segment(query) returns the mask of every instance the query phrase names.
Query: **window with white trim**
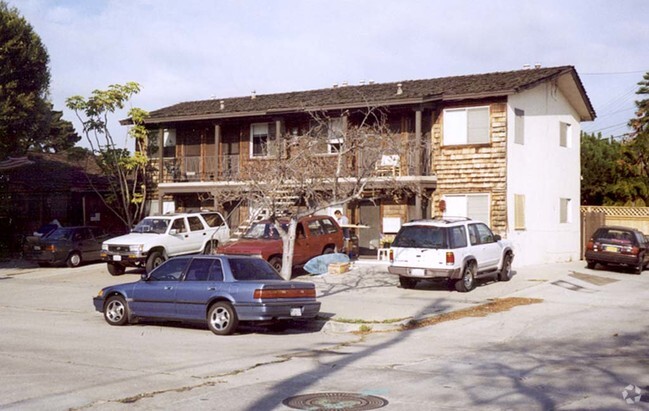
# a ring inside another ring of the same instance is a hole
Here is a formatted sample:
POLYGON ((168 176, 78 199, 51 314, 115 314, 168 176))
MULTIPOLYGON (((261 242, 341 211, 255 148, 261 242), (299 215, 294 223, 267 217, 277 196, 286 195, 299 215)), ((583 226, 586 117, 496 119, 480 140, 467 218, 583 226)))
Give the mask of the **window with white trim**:
POLYGON ((520 109, 514 109, 515 118, 514 119, 514 143, 524 145, 524 111, 520 109))
POLYGON ((525 195, 518 194, 514 194, 514 230, 525 230, 526 227, 525 222, 525 195))
POLYGON ((313 150, 317 153, 328 154, 338 154, 342 148, 344 137, 343 120, 342 116, 325 120, 317 121, 312 121, 309 134, 316 140, 313 150))
POLYGON ((560 201, 560 221, 558 221, 562 224, 567 223, 571 223, 572 221, 571 204, 571 199, 565 198, 561 198, 560 201))
POLYGON ((560 122, 560 146, 563 147, 570 148, 572 145, 571 137, 572 133, 572 128, 571 124, 563 122, 560 122))
POLYGON ((490 117, 489 106, 482 107, 474 107, 454 109, 445 109, 443 113, 443 145, 449 145, 482 144, 486 144, 490 142, 490 125, 489 121, 490 117))
POLYGON ((250 141, 250 157, 266 157, 277 154, 277 147, 274 129, 274 123, 256 123, 251 124, 250 141))
POLYGON ((466 217, 489 224, 490 222, 490 198, 489 194, 469 194, 465 195, 448 195, 442 196, 446 204, 446 210, 443 215, 450 217, 466 217))

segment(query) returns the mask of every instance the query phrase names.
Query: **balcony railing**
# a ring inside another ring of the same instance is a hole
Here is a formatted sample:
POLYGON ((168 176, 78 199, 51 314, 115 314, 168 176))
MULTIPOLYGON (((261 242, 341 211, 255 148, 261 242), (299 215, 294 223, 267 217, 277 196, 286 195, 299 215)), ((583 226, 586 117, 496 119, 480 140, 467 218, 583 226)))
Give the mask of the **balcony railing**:
MULTIPOLYGON (((197 182, 227 180, 236 180, 239 175, 239 154, 234 155, 226 155, 218 157, 214 156, 199 156, 168 158, 163 158, 162 182, 197 182)), ((157 164, 157 160, 154 159, 152 163, 157 164)))
MULTIPOLYGON (((162 174, 158 181, 163 182, 194 182, 217 181, 235 181, 241 179, 241 167, 239 154, 212 156, 192 156, 186 157, 164 158, 162 174)), ((381 160, 376 161, 377 170, 381 169, 386 175, 399 176, 429 175, 431 170, 430 159, 430 147, 422 147, 418 154, 412 147, 404 153, 398 154, 385 154, 381 160)), ((361 153, 347 165, 353 167, 367 167, 361 153)), ((157 167, 159 159, 151 159, 152 164, 157 167)))

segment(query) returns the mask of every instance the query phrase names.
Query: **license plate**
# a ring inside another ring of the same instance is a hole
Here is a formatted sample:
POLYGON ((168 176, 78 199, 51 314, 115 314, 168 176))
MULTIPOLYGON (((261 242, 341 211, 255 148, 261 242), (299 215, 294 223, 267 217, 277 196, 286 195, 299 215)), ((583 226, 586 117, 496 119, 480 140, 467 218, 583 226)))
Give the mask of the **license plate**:
POLYGON ((120 255, 114 255, 113 257, 113 261, 120 261, 122 260, 122 256, 120 255))
POLYGON ((33 249, 37 251, 41 250, 41 247, 39 246, 34 246, 34 248, 33 249))
POLYGON ((410 270, 410 275, 415 276, 424 276, 425 274, 425 269, 417 268, 410 270))
POLYGON ((302 309, 298 307, 299 308, 291 308, 290 311, 290 315, 293 316, 302 316, 302 309))
POLYGON ((610 252, 619 252, 619 249, 617 247, 611 246, 606 246, 604 247, 605 251, 610 252))

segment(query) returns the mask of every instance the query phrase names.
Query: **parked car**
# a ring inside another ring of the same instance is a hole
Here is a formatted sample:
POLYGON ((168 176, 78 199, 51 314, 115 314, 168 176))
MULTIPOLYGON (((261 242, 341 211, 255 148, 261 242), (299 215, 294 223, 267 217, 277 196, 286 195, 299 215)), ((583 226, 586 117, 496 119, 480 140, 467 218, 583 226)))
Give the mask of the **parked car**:
POLYGON ((444 278, 460 292, 470 291, 475 287, 477 279, 487 277, 502 281, 509 281, 512 276, 512 263, 514 255, 512 243, 494 234, 486 224, 466 218, 444 218, 418 221, 403 224, 389 250, 390 260, 389 272, 399 276, 400 284, 402 288, 413 288, 420 280, 429 279, 444 278))
POLYGON ((314 283, 286 281, 264 260, 247 256, 198 255, 175 257, 170 259, 136 282, 106 287, 92 300, 96 310, 102 312, 109 325, 123 325, 134 321, 139 318, 169 320, 177 320, 207 324, 210 330, 217 335, 227 335, 235 332, 240 321, 276 322, 288 319, 313 318, 319 313, 320 302, 316 301, 316 292, 314 283))
POLYGON ((636 229, 627 227, 615 226, 604 226, 597 229, 590 239, 586 246, 585 257, 588 269, 594 269, 597 263, 604 265, 623 265, 632 267, 637 274, 640 274, 649 262, 648 244, 647 239, 643 233, 636 229))
POLYGON ((111 238, 111 234, 106 234, 102 228, 90 226, 77 226, 75 227, 60 227, 41 238, 29 242, 25 251, 25 259, 36 262, 41 266, 58 265, 67 264, 68 267, 77 267, 83 262, 96 261, 101 259, 100 254, 101 252, 102 242, 111 238))
MULTIPOLYGON (((296 229, 296 238, 294 247, 293 266, 303 265, 312 258, 316 256, 342 250, 344 243, 342 230, 333 217, 317 215, 300 218, 296 229)), ((262 220, 252 224, 245 234, 235 242, 219 247, 218 252, 226 254, 251 255, 260 257, 269 262, 278 272, 282 268, 283 242, 273 223, 269 220, 262 220)), ((288 227, 288 221, 279 220, 283 227, 288 227)))
POLYGON ((201 213, 181 213, 146 217, 128 234, 104 242, 101 256, 103 260, 107 262, 107 269, 111 275, 120 275, 124 273, 126 267, 144 267, 148 273, 170 257, 200 252, 209 253, 216 249, 219 244, 228 240, 230 236, 230 229, 220 213, 216 212, 203 212, 201 213))

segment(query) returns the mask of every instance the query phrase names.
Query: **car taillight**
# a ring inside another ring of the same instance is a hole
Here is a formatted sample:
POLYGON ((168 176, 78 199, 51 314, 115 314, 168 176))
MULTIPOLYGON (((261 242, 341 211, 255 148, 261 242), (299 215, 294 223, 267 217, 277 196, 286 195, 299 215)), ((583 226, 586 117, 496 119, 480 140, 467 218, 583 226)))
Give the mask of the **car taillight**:
POLYGON ((446 264, 449 265, 453 265, 455 264, 455 260, 454 253, 449 251, 450 252, 446 252, 446 264))
POLYGON ((57 249, 55 245, 52 244, 45 247, 46 251, 53 252, 55 252, 57 249))
POLYGON ((639 249, 639 248, 635 246, 630 249, 630 253, 634 255, 638 255, 640 250, 639 249))
POLYGON ((394 251, 395 250, 391 249, 389 251, 389 259, 390 263, 393 263, 394 261, 394 251))
POLYGON ((256 289, 254 292, 254 299, 269 299, 292 298, 315 298, 316 294, 315 289, 256 289))
POLYGON ((587 246, 587 250, 591 250, 591 252, 594 248, 594 243, 591 239, 589 242, 588 240, 587 246))

